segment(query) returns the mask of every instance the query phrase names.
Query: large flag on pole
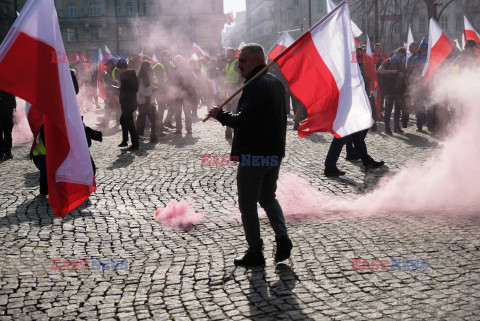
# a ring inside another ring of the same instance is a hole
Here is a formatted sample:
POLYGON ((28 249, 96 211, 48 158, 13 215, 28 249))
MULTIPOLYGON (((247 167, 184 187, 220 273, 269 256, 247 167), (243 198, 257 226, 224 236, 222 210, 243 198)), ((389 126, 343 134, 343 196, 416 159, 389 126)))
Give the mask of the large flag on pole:
POLYGON ((98 59, 97 80, 97 96, 103 99, 104 100, 106 100, 105 89, 104 84, 101 77, 102 77, 103 71, 107 70, 106 69, 105 60, 104 60, 102 51, 99 48, 98 55, 98 59))
POLYGON ((480 35, 473 27, 465 16, 464 15, 464 20, 465 30, 464 34, 465 36, 465 40, 473 40, 478 44, 480 45, 480 35))
POLYGON ((429 42, 427 60, 425 64, 422 76, 424 77, 424 81, 427 82, 435 72, 442 64, 450 54, 455 46, 454 44, 433 18, 431 18, 429 28, 429 42))
MULTIPOLYGON (((54 215, 62 217, 85 201, 96 188, 86 137, 68 63, 59 57, 64 57, 65 50, 54 4, 52 0, 28 0, 0 48, 0 89, 11 93, 32 104, 27 115, 31 120, 30 113, 35 110, 44 116, 36 118, 44 125, 49 203, 52 207, 54 215)), ((40 124, 35 124, 38 129, 40 124)))
POLYGON ((289 33, 285 31, 276 42, 266 55, 269 58, 273 60, 281 53, 291 45, 294 43, 294 40, 289 33))
POLYGON ((309 117, 301 123, 298 131, 299 137, 304 137, 314 132, 324 132, 329 131, 339 138, 372 127, 373 121, 369 101, 364 86, 364 82, 357 62, 352 60, 352 52, 355 52, 349 9, 345 0, 335 8, 281 54, 276 59, 281 71, 287 80, 291 91, 305 106, 309 117))
POLYGON ((406 47, 405 47, 407 50, 407 61, 412 54, 409 50, 410 45, 414 42, 414 40, 413 35, 411 30, 411 26, 409 25, 407 40, 406 47))
POLYGON ((110 59, 114 58, 107 46, 106 44, 105 47, 105 57, 106 59, 110 59))

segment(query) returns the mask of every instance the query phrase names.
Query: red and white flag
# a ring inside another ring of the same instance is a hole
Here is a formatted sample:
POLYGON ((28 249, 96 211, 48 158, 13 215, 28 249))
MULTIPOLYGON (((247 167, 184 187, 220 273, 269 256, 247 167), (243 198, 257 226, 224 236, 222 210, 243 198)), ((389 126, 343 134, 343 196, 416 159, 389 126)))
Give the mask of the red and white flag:
POLYGON ((155 54, 153 54, 152 58, 152 62, 156 63, 160 62, 159 61, 155 54))
POLYGON ((283 32, 283 33, 273 46, 266 55, 269 58, 273 60, 281 53, 291 45, 294 43, 294 40, 288 32, 283 32))
POLYGON ((349 9, 345 0, 333 10, 281 54, 276 59, 281 71, 287 80, 291 91, 305 106, 309 117, 301 123, 298 133, 301 138, 315 132, 330 132, 339 138, 372 127, 373 121, 369 101, 364 86, 364 82, 357 62, 352 60, 352 52, 355 52, 349 9))
POLYGON ((199 46, 194 42, 192 46, 194 53, 196 53, 198 57, 203 58, 205 58, 207 54, 204 50, 202 50, 200 46, 199 46))
POLYGON ((227 24, 229 24, 230 25, 234 23, 234 12, 230 12, 226 14, 226 16, 227 24))
POLYGON ((108 59, 112 59, 113 57, 113 56, 107 46, 106 44, 105 46, 105 58, 108 59))
POLYGON ((433 18, 431 17, 429 27, 429 35, 427 60, 425 64, 422 76, 424 77, 424 81, 427 82, 435 72, 442 64, 450 54, 455 46, 453 42, 441 28, 433 18))
POLYGON ((102 78, 103 70, 104 72, 107 68, 105 64, 105 60, 104 60, 102 51, 99 48, 98 55, 98 59, 97 80, 97 96, 103 99, 104 100, 106 100, 105 89, 104 82, 103 84, 102 78))
POLYGON ((473 27, 465 16, 464 15, 465 35, 465 40, 474 40, 476 43, 480 45, 480 35, 473 27))
POLYGON ((241 42, 235 51, 235 57, 238 58, 239 58, 239 55, 242 48, 245 44, 244 42, 241 42))
POLYGON ((139 55, 140 57, 140 61, 143 61, 144 52, 144 48, 143 47, 139 55))
POLYGON ((56 58, 65 51, 54 2, 50 0, 28 0, 0 48, 0 88, 21 98, 32 104, 27 116, 30 121, 36 122, 32 128, 40 128, 39 120, 44 125, 49 203, 52 207, 54 215, 62 217, 83 203, 96 188, 87 142, 68 62, 56 58), (44 116, 32 119, 31 115, 33 108, 44 116))
MULTIPOLYGON (((351 22, 352 30, 354 37, 355 44, 357 47, 360 43, 360 42, 357 38, 362 35, 363 32, 362 32, 356 24, 352 21, 351 22)), ((332 0, 326 0, 327 13, 331 12, 336 6, 333 2, 332 0)))

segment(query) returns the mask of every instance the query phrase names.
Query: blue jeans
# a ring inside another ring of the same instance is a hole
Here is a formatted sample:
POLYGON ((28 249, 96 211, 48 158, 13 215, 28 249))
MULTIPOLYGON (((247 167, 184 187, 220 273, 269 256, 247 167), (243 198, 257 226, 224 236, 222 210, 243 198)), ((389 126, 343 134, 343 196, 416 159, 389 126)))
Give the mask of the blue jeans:
POLYGON ((282 236, 288 235, 283 212, 276 198, 275 192, 277 187, 277 181, 280 167, 280 163, 278 166, 238 166, 237 178, 238 200, 246 239, 250 250, 261 250, 263 246, 263 242, 260 236, 260 228, 257 207, 258 202, 265 211, 272 227, 275 233, 277 239, 282 236))
POLYGON ((358 132, 342 138, 338 138, 334 137, 331 144, 326 157, 325 162, 325 169, 331 169, 336 168, 336 164, 337 162, 343 147, 347 140, 347 139, 351 139, 354 146, 355 151, 361 159, 364 166, 374 163, 373 158, 368 155, 366 145, 364 139, 366 133, 363 131, 358 132))

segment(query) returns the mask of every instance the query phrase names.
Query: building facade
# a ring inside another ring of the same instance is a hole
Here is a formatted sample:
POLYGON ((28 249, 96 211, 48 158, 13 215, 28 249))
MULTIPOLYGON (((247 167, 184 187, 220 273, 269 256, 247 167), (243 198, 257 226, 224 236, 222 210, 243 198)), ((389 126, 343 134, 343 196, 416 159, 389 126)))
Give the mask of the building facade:
MULTIPOLYGON (((139 52, 143 49, 145 54, 153 55, 154 53, 158 56, 161 50, 168 49, 173 53, 188 56, 192 54, 192 41, 196 43, 209 52, 218 52, 222 51, 221 40, 221 34, 225 21, 225 16, 223 12, 223 0, 202 0, 188 1, 166 0, 55 0, 55 4, 66 51, 69 56, 74 52, 87 55, 96 59, 99 47, 103 50, 106 44, 112 53, 119 53, 124 56, 139 52)), ((23 6, 25 0, 1 0, 0 11, 4 6, 9 15, 15 14, 15 2, 19 12, 23 6), (4 1, 13 3, 7 6, 4 1)), ((0 32, 7 33, 16 15, 14 17, 0 24, 0 32)))

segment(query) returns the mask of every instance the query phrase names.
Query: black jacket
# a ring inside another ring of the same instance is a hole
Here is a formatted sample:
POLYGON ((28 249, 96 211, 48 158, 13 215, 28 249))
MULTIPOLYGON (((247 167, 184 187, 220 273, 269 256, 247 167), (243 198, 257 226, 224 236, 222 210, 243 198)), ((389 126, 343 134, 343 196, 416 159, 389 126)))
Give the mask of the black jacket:
MULTIPOLYGON (((266 72, 254 80, 244 89, 237 108, 237 114, 231 114, 222 110, 218 113, 217 118, 222 124, 234 128, 234 136, 232 144, 231 156, 239 156, 241 159, 241 154, 245 154, 255 156, 277 156, 281 158, 285 156, 286 130, 286 125, 285 90, 280 80, 270 73, 266 72)), ((265 65, 255 67, 246 80, 247 81, 263 68, 265 65)))
POLYGON ((133 112, 136 108, 137 103, 136 99, 136 95, 138 90, 138 81, 136 75, 134 71, 130 69, 120 73, 120 89, 119 100, 121 105, 122 111, 133 112))

